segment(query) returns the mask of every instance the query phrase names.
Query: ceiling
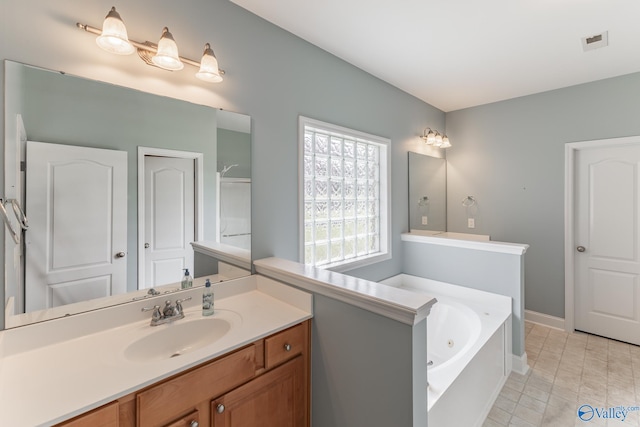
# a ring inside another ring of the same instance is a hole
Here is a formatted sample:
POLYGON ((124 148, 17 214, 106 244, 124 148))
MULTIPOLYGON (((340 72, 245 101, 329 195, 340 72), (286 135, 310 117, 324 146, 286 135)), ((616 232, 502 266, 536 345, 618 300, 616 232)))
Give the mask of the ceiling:
POLYGON ((467 0, 231 0, 236 4, 387 82, 444 111, 450 111, 640 71, 640 0, 467 0), (582 38, 599 34, 608 31, 609 46, 583 52, 582 38))

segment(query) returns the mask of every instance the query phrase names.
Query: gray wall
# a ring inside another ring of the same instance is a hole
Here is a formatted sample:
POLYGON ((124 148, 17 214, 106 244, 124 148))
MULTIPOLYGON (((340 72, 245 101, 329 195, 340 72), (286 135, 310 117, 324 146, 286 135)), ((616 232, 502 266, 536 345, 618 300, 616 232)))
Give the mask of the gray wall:
POLYGON ((530 310, 564 318, 564 144, 570 142, 628 136, 640 134, 640 77, 639 73, 448 113, 446 131, 454 146, 447 151, 448 169, 448 230, 452 231, 488 234, 495 240, 530 244, 526 257, 525 286, 525 307, 530 310), (465 212, 460 201, 468 195, 473 195, 479 203, 475 230, 467 230, 465 212))
POLYGON ((426 363, 426 321, 422 321, 413 327, 315 293, 314 298, 314 317, 312 335, 312 426, 317 427, 408 427, 427 426, 426 363))
POLYGON ((217 171, 222 172, 225 167, 232 165, 238 165, 228 170, 224 177, 233 178, 251 178, 251 161, 250 157, 251 149, 251 134, 226 129, 218 128, 217 133, 217 171))

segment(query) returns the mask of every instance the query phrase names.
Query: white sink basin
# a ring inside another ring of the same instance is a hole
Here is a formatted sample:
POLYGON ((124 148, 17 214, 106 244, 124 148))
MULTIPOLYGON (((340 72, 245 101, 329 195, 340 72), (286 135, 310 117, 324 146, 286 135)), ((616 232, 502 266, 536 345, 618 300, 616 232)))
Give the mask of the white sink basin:
POLYGON ((219 318, 201 318, 192 320, 177 320, 173 323, 152 327, 159 329, 134 341, 124 349, 124 357, 128 360, 134 362, 149 362, 169 359, 198 349, 213 343, 227 334, 231 328, 231 324, 227 320, 219 318))

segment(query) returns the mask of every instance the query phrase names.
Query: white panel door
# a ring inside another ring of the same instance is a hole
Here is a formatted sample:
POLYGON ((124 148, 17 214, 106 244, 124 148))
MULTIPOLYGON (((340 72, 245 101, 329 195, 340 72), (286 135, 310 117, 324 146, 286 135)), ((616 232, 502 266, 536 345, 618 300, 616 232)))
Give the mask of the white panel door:
POLYGON ((30 226, 25 235, 26 255, 25 259, 26 311, 32 311, 126 292, 127 212, 127 152, 121 151, 89 148, 27 141, 26 153, 26 210, 30 226))
POLYGON ((183 274, 182 269, 188 268, 193 275, 193 250, 190 243, 194 241, 195 169, 193 159, 145 156, 145 249, 144 253, 145 277, 145 287, 151 287, 180 281, 183 274))
POLYGON ((640 181, 640 145, 628 145, 608 148, 603 147, 582 149, 576 153, 576 210, 575 309, 575 329, 640 345, 640 290, 639 286, 640 262, 639 247, 640 181))

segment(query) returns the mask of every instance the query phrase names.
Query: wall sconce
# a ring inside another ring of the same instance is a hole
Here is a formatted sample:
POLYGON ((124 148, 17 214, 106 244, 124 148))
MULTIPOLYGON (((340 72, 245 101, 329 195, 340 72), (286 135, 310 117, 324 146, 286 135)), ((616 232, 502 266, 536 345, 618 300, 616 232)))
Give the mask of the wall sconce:
POLYGON ((218 63, 214 53, 209 43, 205 44, 204 52, 200 62, 179 56, 177 45, 168 28, 164 27, 159 41, 157 45, 148 41, 143 43, 128 39, 127 31, 123 21, 116 9, 112 7, 105 18, 102 30, 85 24, 77 23, 77 27, 90 33, 97 35, 96 43, 104 50, 111 53, 123 55, 128 55, 136 51, 141 59, 147 64, 171 71, 177 71, 184 68, 184 64, 188 64, 200 69, 196 74, 197 79, 213 83, 222 82, 225 71, 218 68, 218 63))
POLYGON ((429 128, 425 128, 420 138, 424 140, 427 145, 432 145, 439 148, 448 148, 452 146, 450 142, 448 137, 439 133, 438 131, 434 131, 429 128))

